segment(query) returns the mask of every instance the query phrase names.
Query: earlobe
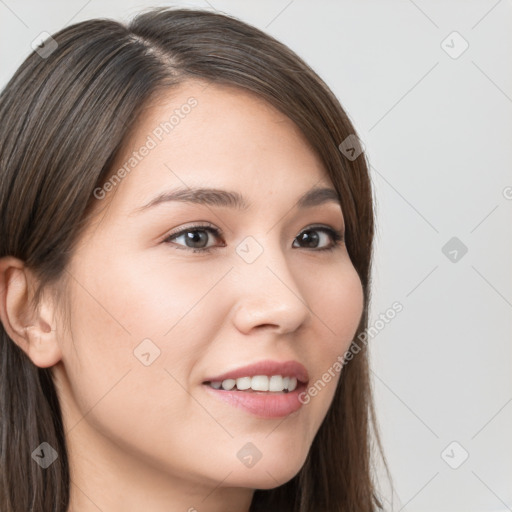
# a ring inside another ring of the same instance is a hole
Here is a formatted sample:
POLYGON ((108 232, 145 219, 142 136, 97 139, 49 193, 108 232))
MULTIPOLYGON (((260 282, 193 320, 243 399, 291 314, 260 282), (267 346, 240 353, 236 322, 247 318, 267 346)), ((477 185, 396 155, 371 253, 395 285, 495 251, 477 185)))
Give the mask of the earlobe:
POLYGON ((56 327, 53 323, 52 304, 42 299, 36 310, 31 303, 32 293, 35 287, 35 280, 32 273, 19 259, 12 257, 0 258, 0 319, 6 332, 13 342, 23 350, 36 366, 44 368, 52 366, 60 360, 62 355, 56 334, 56 327))
POLYGON ((27 348, 25 351, 34 364, 39 367, 44 368, 51 367, 61 360, 62 356, 61 350, 56 338, 56 329, 51 329, 47 332, 38 326, 28 326, 26 329, 27 348))

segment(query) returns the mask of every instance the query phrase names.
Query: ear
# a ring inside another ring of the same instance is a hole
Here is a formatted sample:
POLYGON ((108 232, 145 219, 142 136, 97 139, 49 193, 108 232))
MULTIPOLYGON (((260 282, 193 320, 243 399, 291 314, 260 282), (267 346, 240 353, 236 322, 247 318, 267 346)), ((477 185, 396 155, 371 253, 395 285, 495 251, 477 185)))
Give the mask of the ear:
POLYGON ((53 305, 49 300, 41 299, 41 303, 34 308, 29 300, 33 297, 36 281, 31 271, 26 267, 22 261, 11 256, 0 258, 0 319, 7 334, 27 355, 36 366, 43 368, 54 366, 61 358, 62 354, 57 339, 53 305))

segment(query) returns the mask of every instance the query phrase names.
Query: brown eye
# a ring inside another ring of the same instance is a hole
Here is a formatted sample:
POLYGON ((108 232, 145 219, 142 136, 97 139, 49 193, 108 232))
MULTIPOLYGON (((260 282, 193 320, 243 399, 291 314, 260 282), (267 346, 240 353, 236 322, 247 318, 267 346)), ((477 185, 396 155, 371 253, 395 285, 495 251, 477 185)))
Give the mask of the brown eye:
POLYGON ((214 247, 208 245, 209 234, 213 234, 217 238, 219 238, 221 234, 219 229, 209 226, 201 225, 199 226, 191 226, 171 234, 164 239, 164 243, 174 244, 180 249, 189 249, 195 252, 209 252, 214 247), (184 247, 182 243, 176 244, 174 241, 179 239, 183 238, 184 247))
POLYGON ((319 227, 317 228, 309 228, 301 233, 296 239, 302 244, 306 244, 304 248, 321 250, 333 250, 340 244, 343 239, 343 233, 327 227, 319 227), (323 237, 317 233, 321 233, 324 235, 330 235, 332 242, 330 246, 318 248, 319 243, 321 243, 323 237))
MULTIPOLYGON (((172 233, 165 238, 163 242, 174 246, 178 249, 190 250, 196 253, 205 253, 210 252, 218 246, 214 245, 207 246, 210 233, 215 238, 219 239, 222 235, 221 230, 209 225, 197 225, 184 228, 177 232, 172 233), (183 239, 178 243, 175 242, 180 239, 183 239)), ((294 239, 300 243, 299 248, 303 248, 320 251, 326 251, 336 249, 342 242, 344 237, 343 233, 328 227, 323 226, 321 227, 311 227, 303 231, 294 239), (330 236, 332 241, 331 244, 323 247, 320 245, 325 245, 326 239, 330 236)))

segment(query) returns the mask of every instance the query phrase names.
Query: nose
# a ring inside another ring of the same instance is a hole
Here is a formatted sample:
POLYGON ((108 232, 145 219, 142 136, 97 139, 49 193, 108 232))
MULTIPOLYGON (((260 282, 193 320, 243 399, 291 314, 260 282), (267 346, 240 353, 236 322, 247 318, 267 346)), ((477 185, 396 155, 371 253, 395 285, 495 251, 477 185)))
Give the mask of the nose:
POLYGON ((236 302, 233 308, 233 322, 240 331, 247 334, 254 329, 273 329, 276 335, 294 332, 309 320, 312 314, 304 293, 305 280, 304 276, 291 269, 281 248, 272 249, 265 247, 255 261, 249 263, 242 252, 232 275, 234 281, 236 302))

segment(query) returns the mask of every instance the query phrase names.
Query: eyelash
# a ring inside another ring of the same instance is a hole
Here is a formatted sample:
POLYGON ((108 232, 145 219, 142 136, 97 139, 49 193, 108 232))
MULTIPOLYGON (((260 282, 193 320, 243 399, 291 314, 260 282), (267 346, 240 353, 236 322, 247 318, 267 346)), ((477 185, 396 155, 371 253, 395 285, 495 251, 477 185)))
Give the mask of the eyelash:
MULTIPOLYGON (((314 251, 332 251, 339 247, 344 242, 344 233, 325 226, 311 226, 301 232, 300 234, 310 231, 321 231, 330 235, 333 240, 332 246, 318 249, 308 249, 314 251)), ((165 243, 173 243, 170 241, 186 233, 196 231, 205 231, 214 234, 217 238, 222 236, 222 232, 218 228, 208 225, 200 224, 202 225, 193 225, 165 237, 163 241, 165 243)), ((176 248, 191 251, 194 253, 209 253, 217 247, 197 248, 192 248, 184 246, 176 245, 176 248)))

